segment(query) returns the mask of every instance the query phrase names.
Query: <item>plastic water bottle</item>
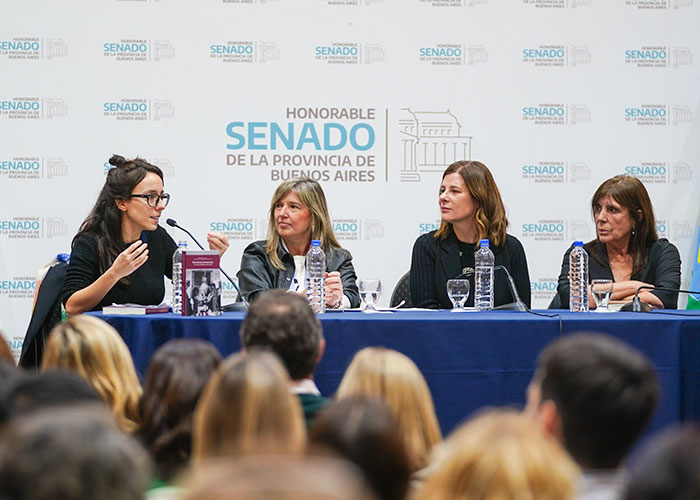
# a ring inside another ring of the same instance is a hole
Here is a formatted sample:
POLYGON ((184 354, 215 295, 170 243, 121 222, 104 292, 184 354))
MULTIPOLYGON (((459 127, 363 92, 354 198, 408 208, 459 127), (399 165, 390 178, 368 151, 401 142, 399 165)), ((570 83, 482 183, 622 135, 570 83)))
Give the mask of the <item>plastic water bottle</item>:
POLYGON ((321 242, 318 240, 312 240, 310 249, 306 256, 305 268, 307 300, 312 309, 315 313, 324 313, 326 308, 325 301, 325 284, 326 262, 325 254, 321 247, 321 242))
POLYGON ((489 239, 482 239, 480 242, 480 248, 475 253, 475 299, 474 303, 477 311, 481 311, 493 309, 494 303, 494 256, 489 247, 489 239))
POLYGON ((178 314, 182 314, 182 287, 183 283, 182 268, 183 253, 187 248, 187 241, 178 241, 178 247, 173 254, 172 263, 172 281, 173 285, 172 296, 172 311, 178 314))
POLYGON ((585 312, 589 311, 588 291, 588 280, 589 260, 588 255, 584 248, 582 241, 574 241, 574 247, 570 253, 569 260, 569 271, 570 293, 569 304, 571 312, 585 312))

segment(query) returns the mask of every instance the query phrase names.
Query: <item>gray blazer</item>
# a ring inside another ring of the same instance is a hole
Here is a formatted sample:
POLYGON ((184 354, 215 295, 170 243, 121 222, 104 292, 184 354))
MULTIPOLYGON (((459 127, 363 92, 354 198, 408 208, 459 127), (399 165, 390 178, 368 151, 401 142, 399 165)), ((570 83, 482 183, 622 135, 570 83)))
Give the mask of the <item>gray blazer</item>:
MULTIPOLYGON (((245 250, 242 257, 240 269, 237 275, 241 292, 247 301, 253 301, 258 293, 272 288, 289 289, 295 272, 294 257, 279 244, 277 251, 279 256, 284 265, 284 269, 277 269, 272 265, 265 249, 266 240, 252 242, 245 250)), ((332 248, 326 252, 326 262, 327 272, 339 271, 342 283, 344 295, 349 299, 351 307, 358 307, 360 303, 359 291, 356 282, 357 278, 352 263, 352 256, 348 250, 341 248, 332 248)))

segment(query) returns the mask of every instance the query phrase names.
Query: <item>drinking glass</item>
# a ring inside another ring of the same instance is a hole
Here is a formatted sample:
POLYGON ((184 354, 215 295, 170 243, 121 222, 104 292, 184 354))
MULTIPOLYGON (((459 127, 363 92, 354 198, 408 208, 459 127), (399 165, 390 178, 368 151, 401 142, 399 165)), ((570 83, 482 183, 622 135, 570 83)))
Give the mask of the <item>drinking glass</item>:
POLYGON ((460 312, 465 310, 464 305, 469 295, 470 289, 470 282, 466 279, 451 279, 447 281, 446 288, 448 296, 453 304, 452 312, 460 312))
POLYGON ((595 312, 609 312, 608 305, 613 292, 613 280, 609 279, 595 279, 591 281, 590 290, 593 295, 596 306, 597 306, 595 312))
POLYGON ((362 303, 361 308, 362 312, 369 313, 373 313, 377 312, 376 303, 381 295, 381 282, 379 279, 371 278, 359 279, 359 290, 362 303))

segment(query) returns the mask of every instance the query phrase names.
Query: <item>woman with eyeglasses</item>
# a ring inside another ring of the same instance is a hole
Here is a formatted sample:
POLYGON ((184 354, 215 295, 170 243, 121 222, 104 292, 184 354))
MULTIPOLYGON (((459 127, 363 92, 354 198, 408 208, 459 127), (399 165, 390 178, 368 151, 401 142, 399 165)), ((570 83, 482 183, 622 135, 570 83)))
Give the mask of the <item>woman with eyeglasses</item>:
MULTIPOLYGON (((170 201, 170 195, 163 192, 163 173, 159 168, 139 158, 128 160, 118 155, 113 155, 108 162, 116 168, 109 169, 105 183, 91 212, 83 222, 72 243, 72 252, 63 288, 62 301, 68 314, 72 315, 92 310, 98 310, 113 303, 159 304, 163 299, 165 291, 163 276, 172 279, 172 255, 178 245, 158 223, 162 212, 170 201)), ((210 249, 223 254, 229 246, 227 238, 223 234, 211 232, 207 237, 210 249)))

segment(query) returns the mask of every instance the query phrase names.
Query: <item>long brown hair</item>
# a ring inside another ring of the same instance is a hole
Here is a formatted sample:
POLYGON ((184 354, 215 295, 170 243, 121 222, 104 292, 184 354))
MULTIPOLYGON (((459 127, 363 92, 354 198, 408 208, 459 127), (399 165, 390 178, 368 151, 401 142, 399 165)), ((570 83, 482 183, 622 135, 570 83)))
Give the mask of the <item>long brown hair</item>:
MULTIPOLYGON (((628 251, 632 257, 633 265, 632 275, 635 274, 647 264, 647 249, 658 239, 653 208, 647 190, 638 178, 626 175, 618 175, 605 181, 598 187, 591 200, 591 211, 595 220, 596 208, 601 198, 607 195, 611 196, 616 202, 629 211, 629 215, 635 221, 628 246, 628 251), (641 217, 637 214, 641 210, 641 217)), ((590 244, 593 255, 599 261, 607 263, 608 257, 605 245, 596 238, 590 244)))
POLYGON ((341 247, 334 235, 324 192, 318 182, 309 178, 294 178, 282 182, 276 189, 271 202, 269 214, 269 224, 266 251, 274 268, 283 269, 284 265, 277 255, 280 237, 275 224, 275 205, 291 192, 298 196, 302 204, 309 209, 312 215, 311 240, 320 240, 323 250, 327 251, 332 247, 341 247))
MULTIPOLYGON (((87 217, 81 225, 78 232, 74 238, 73 243, 82 235, 88 233, 94 235, 97 244, 98 256, 98 270, 101 275, 110 268, 116 258, 124 249, 124 243, 122 239, 122 213, 116 205, 115 201, 129 199, 133 189, 144 179, 149 172, 156 173, 163 181, 163 173, 159 168, 140 158, 128 160, 119 155, 114 155, 108 160, 113 167, 107 173, 106 181, 99 194, 96 203, 87 217)), ((129 276, 120 279, 120 284, 129 285, 129 276)))
MULTIPOLYGON (((477 161, 458 161, 451 164, 444 172, 442 178, 453 173, 458 173, 462 178, 471 197, 479 204, 475 214, 475 222, 479 240, 488 238, 492 246, 500 246, 505 243, 508 223, 505 210, 500 193, 491 173, 484 163, 477 161)), ((444 240, 453 232, 452 223, 442 221, 434 237, 444 240)))

